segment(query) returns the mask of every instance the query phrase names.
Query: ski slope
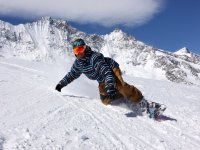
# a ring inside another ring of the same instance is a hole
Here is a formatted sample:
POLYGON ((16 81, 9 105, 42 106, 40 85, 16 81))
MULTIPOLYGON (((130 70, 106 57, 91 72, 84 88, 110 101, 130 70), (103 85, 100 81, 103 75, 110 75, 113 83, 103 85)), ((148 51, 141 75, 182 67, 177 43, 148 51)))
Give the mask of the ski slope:
POLYGON ((147 99, 166 104, 168 108, 163 117, 161 122, 154 121, 146 116, 135 116, 125 105, 113 106, 104 106, 99 99, 98 91, 96 82, 86 79, 84 75, 63 89, 61 93, 54 91, 56 85, 69 69, 72 66, 61 64, 47 64, 39 62, 21 61, 23 60, 0 58, 0 150, 94 150, 189 150, 195 150, 200 149, 200 87, 178 84, 162 80, 146 79, 127 76, 123 78, 129 83, 133 84, 141 90, 147 99))

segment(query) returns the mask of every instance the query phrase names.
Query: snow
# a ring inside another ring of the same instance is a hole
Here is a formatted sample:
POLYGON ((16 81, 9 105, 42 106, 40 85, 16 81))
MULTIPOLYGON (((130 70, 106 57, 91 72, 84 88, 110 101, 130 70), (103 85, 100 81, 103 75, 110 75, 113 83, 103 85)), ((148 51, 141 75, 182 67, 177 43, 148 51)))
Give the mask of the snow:
POLYGON ((150 78, 142 78, 138 76, 128 75, 124 76, 125 81, 138 87, 143 93, 147 99, 162 103, 168 107, 164 114, 162 122, 155 121, 145 116, 134 116, 131 111, 125 105, 113 106, 104 106, 99 99, 97 83, 88 79, 83 75, 78 79, 63 89, 61 93, 54 90, 56 85, 69 70, 73 60, 61 60, 56 63, 47 63, 26 61, 13 58, 0 58, 0 149, 7 150, 72 150, 95 150, 99 149, 108 150, 142 150, 146 149, 151 150, 175 150, 193 150, 200 149, 200 104, 199 100, 200 94, 198 86, 194 86, 174 83, 164 80, 157 80, 150 78))
POLYGON ((185 47, 182 48, 176 52, 174 52, 174 54, 179 55, 188 55, 186 56, 191 57, 191 54, 189 50, 185 47))

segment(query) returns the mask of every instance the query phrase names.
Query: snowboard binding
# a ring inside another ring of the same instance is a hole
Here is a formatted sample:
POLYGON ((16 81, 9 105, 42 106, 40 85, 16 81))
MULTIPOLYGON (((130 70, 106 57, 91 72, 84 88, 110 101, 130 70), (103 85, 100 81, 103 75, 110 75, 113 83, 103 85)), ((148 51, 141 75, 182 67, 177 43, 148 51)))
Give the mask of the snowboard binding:
POLYGON ((166 105, 150 101, 147 100, 143 98, 141 101, 140 103, 139 101, 140 110, 141 108, 142 112, 146 112, 146 113, 149 117, 150 118, 156 119, 160 117, 159 116, 163 114, 163 113, 166 109, 167 108, 166 105))

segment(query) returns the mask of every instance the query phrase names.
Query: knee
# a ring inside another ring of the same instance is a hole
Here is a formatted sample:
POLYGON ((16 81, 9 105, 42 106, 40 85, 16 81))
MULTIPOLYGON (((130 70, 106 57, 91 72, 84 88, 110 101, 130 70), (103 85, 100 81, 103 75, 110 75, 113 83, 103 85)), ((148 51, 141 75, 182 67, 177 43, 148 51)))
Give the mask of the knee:
POLYGON ((109 98, 104 98, 106 99, 101 99, 102 103, 105 105, 106 105, 110 104, 112 100, 109 98))
POLYGON ((100 95, 100 99, 102 100, 106 98, 106 96, 101 94, 100 95))
POLYGON ((104 105, 108 105, 111 101, 112 100, 108 98, 108 96, 100 94, 100 97, 101 101, 104 105))

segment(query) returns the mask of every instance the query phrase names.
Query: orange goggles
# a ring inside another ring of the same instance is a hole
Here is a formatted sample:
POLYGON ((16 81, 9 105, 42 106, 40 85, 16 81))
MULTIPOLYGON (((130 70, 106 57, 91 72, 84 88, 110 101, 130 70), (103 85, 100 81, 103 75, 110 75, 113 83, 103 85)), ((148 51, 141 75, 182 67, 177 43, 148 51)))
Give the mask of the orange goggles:
POLYGON ((85 51, 86 47, 87 46, 77 46, 79 47, 75 47, 73 50, 73 53, 76 55, 81 54, 85 51))

